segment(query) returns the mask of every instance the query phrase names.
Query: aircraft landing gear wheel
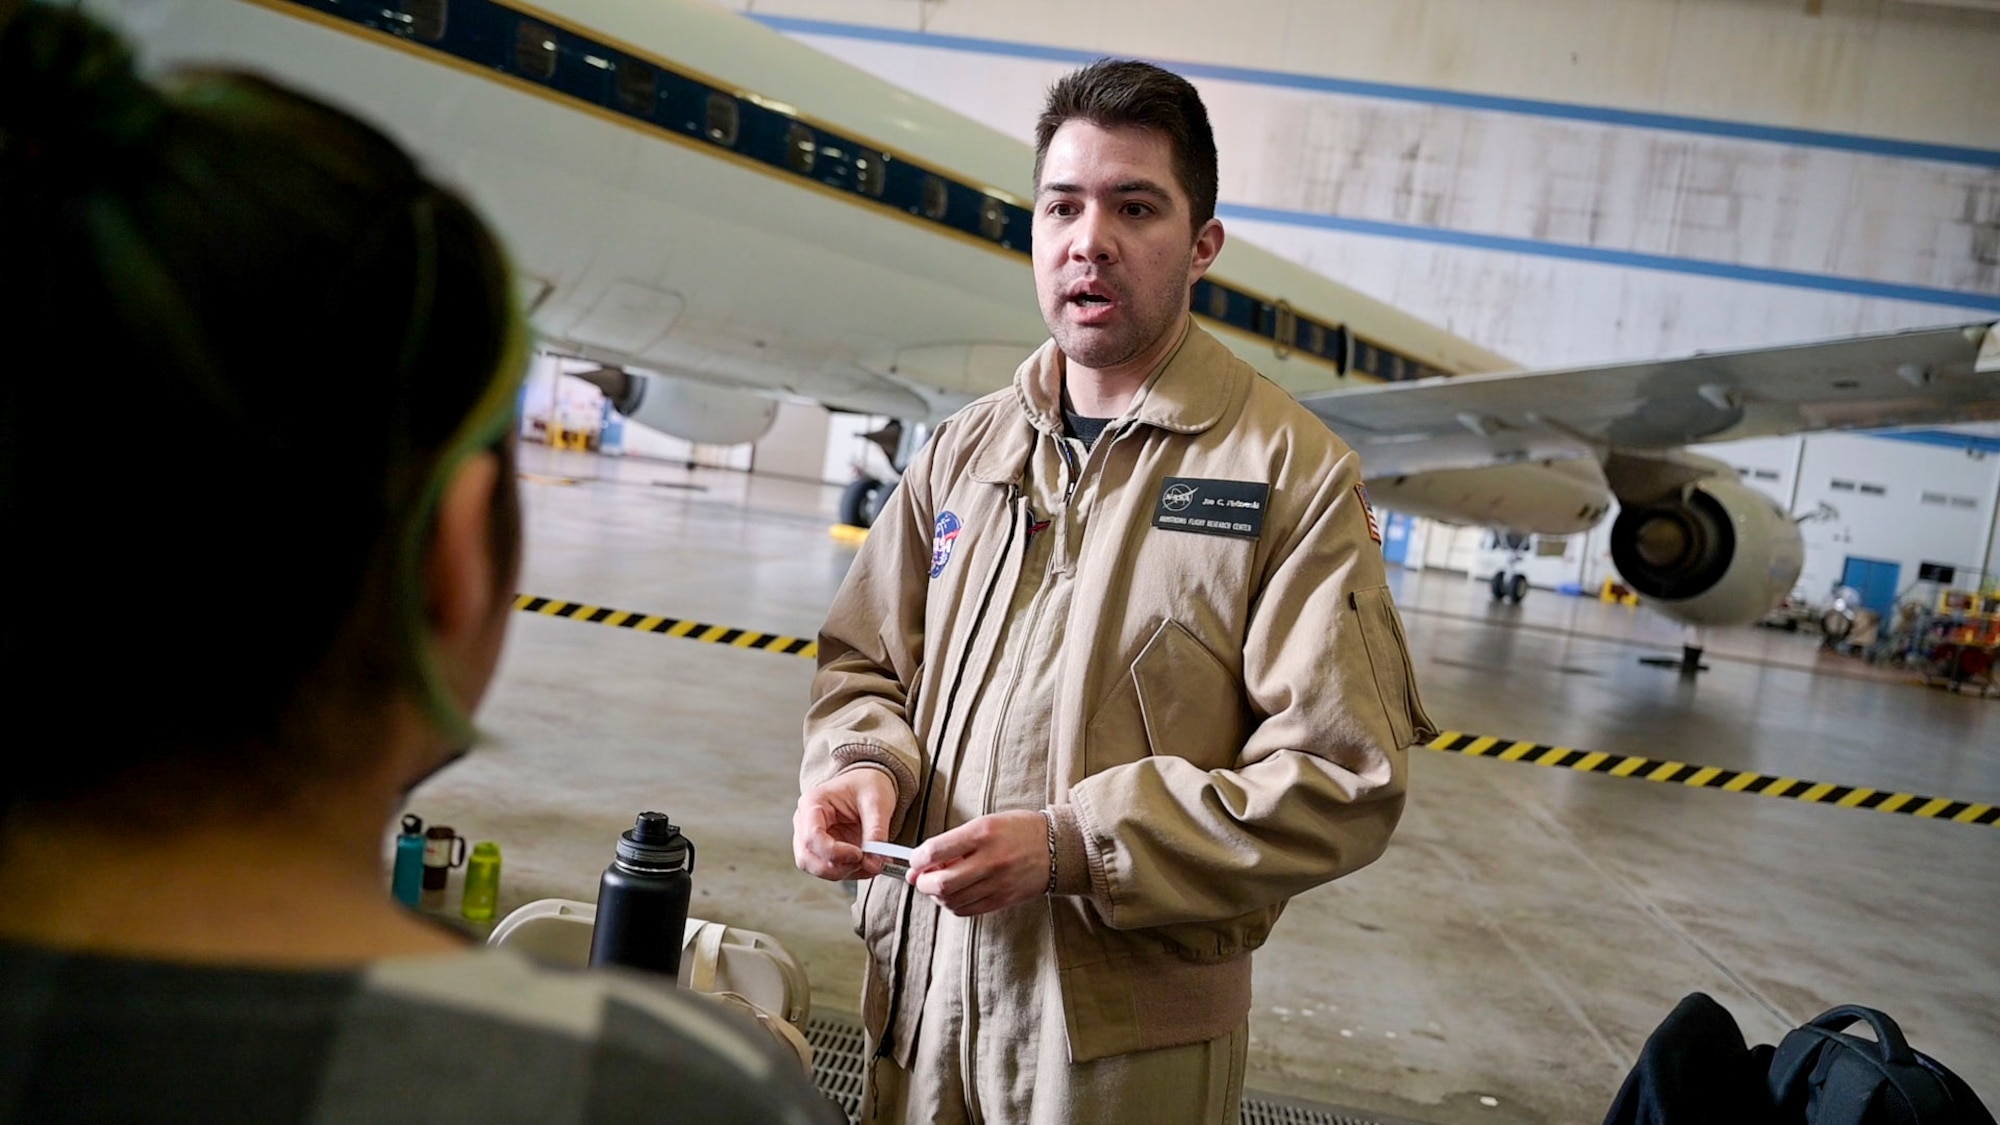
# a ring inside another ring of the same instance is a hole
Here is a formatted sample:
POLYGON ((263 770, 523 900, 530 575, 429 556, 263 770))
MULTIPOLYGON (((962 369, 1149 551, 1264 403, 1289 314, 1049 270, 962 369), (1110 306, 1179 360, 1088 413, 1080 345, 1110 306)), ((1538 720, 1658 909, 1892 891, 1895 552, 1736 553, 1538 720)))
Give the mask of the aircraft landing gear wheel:
POLYGON ((1493 600, 1499 602, 1507 599, 1509 591, 1506 572, 1497 570, 1490 580, 1490 587, 1493 600))
POLYGON ((839 517, 842 524, 862 528, 870 527, 878 515, 890 491, 890 486, 871 477, 859 477, 846 486, 839 505, 839 517))
POLYGON ((1508 597, 1515 604, 1522 602, 1530 586, 1524 575, 1517 574, 1512 577, 1508 590, 1508 597))

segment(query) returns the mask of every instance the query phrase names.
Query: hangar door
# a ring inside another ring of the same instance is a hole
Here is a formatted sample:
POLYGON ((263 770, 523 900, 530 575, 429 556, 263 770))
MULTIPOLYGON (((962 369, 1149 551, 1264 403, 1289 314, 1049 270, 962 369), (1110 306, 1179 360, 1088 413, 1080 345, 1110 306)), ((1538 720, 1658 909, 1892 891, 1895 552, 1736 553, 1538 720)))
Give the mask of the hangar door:
POLYGON ((1862 604, 1878 613, 1885 622, 1892 619, 1900 572, 1900 563, 1848 556, 1845 562, 1841 584, 1855 589, 1860 595, 1862 604))

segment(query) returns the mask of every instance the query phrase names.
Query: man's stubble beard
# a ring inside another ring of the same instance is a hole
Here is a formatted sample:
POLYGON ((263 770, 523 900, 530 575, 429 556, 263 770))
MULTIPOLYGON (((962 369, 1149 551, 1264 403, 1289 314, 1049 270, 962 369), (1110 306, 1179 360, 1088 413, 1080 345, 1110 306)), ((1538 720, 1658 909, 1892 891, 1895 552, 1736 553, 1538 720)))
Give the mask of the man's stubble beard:
POLYGON ((1045 316, 1056 344, 1067 361, 1094 370, 1105 370, 1130 361, 1144 353, 1172 329, 1185 309, 1191 284, 1189 270, 1182 273, 1178 281, 1147 297, 1156 298, 1141 309, 1135 295, 1128 291, 1121 293, 1123 311, 1129 314, 1123 323, 1103 328, 1070 325, 1061 315, 1067 308, 1068 302, 1059 302, 1056 317, 1045 316))

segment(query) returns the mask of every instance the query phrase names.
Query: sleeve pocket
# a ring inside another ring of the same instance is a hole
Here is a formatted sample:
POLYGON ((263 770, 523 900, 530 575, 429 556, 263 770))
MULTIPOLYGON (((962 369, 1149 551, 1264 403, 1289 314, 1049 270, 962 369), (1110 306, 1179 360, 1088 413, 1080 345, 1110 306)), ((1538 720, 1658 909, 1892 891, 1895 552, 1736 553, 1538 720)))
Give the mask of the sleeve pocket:
POLYGON ((1398 743, 1404 747, 1434 737, 1437 730, 1426 713, 1419 697, 1404 635, 1387 586, 1358 590, 1350 594, 1350 602, 1357 614, 1378 694, 1398 743))

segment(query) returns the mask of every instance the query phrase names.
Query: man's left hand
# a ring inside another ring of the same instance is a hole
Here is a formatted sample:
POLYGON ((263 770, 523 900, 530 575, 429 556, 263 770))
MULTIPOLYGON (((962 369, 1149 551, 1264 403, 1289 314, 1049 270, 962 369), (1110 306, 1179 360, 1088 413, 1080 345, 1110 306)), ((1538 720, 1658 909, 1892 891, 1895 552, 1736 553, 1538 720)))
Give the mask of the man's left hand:
POLYGON ((1040 811, 1012 811, 982 816, 925 842, 914 851, 909 882, 959 917, 995 912, 1042 896, 1048 887, 1051 861, 1047 819, 1040 811))

